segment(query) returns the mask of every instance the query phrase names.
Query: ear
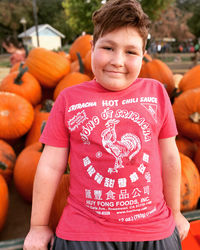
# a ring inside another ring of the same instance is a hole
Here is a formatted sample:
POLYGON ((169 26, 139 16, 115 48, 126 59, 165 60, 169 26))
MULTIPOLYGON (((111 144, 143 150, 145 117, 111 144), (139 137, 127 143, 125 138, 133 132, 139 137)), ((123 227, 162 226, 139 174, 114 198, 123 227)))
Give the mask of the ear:
POLYGON ((91 47, 92 52, 94 49, 94 45, 93 40, 90 41, 91 47))

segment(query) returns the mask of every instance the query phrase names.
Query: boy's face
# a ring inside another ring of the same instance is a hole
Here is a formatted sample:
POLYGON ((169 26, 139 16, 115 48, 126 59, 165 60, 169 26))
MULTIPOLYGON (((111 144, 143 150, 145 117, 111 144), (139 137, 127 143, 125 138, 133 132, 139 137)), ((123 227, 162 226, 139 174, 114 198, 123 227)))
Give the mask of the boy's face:
POLYGON ((106 34, 98 39, 96 43, 92 48, 92 69, 98 83, 105 88, 112 91, 119 91, 125 89, 130 86, 133 82, 138 76, 141 68, 143 55, 143 41, 136 28, 130 27, 122 27, 106 34))

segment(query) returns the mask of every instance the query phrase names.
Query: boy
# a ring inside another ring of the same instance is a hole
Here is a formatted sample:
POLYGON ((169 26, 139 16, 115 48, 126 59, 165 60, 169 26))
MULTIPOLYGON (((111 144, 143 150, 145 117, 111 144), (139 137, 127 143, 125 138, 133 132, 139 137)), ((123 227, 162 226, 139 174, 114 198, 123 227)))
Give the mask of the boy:
POLYGON ((68 153, 70 148, 70 194, 68 198, 68 204, 65 208, 56 231, 56 236, 53 249, 93 250, 120 249, 168 249, 172 250, 181 249, 180 239, 185 239, 190 225, 180 212, 180 160, 174 138, 177 132, 169 98, 162 84, 152 79, 137 79, 141 67, 148 33, 149 20, 142 10, 140 4, 135 0, 110 0, 99 10, 93 14, 94 34, 92 45, 92 68, 96 79, 64 90, 57 98, 46 126, 40 140, 46 145, 40 160, 34 183, 33 205, 30 231, 25 241, 24 249, 46 249, 47 243, 53 240, 53 233, 48 226, 49 213, 54 195, 61 176, 65 169, 68 153))

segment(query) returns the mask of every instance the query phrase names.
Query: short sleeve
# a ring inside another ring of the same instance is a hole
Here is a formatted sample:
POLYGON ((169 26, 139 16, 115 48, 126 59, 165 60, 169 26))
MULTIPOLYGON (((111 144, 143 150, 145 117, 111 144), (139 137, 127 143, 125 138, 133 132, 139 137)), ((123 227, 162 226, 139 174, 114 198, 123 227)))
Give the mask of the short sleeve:
POLYGON ((162 139, 172 137, 177 135, 178 133, 176 125, 176 123, 173 111, 171 102, 167 92, 163 86, 163 93, 162 108, 163 112, 162 113, 164 114, 161 126, 159 135, 159 139, 162 139))
POLYGON ((57 98, 53 106, 51 111, 44 129, 40 138, 39 141, 43 143, 51 146, 62 147, 68 147, 69 141, 69 135, 68 130, 65 124, 65 117, 66 103, 64 95, 61 93, 57 98))

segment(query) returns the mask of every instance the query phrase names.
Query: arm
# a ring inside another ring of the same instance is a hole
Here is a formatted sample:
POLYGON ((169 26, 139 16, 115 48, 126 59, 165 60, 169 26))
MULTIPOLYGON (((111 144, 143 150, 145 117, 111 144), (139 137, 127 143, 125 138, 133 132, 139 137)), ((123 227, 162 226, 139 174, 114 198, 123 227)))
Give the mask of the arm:
POLYGON ((181 240, 182 240, 186 237, 189 230, 190 225, 186 218, 181 214, 180 209, 180 196, 181 174, 181 166, 179 153, 176 145, 175 138, 176 137, 170 137, 172 138, 160 139, 159 142, 160 149, 162 161, 162 169, 163 189, 164 195, 166 202, 168 206, 172 211, 175 221, 177 227, 180 235, 181 240))
POLYGON ((32 210, 31 217, 31 225, 30 230, 25 240, 24 245, 24 249, 47 249, 47 245, 53 238, 53 233, 48 226, 49 218, 54 197, 58 185, 62 175, 64 172, 67 165, 68 153, 68 149, 49 146, 45 146, 38 165, 34 181, 33 194, 32 210))

